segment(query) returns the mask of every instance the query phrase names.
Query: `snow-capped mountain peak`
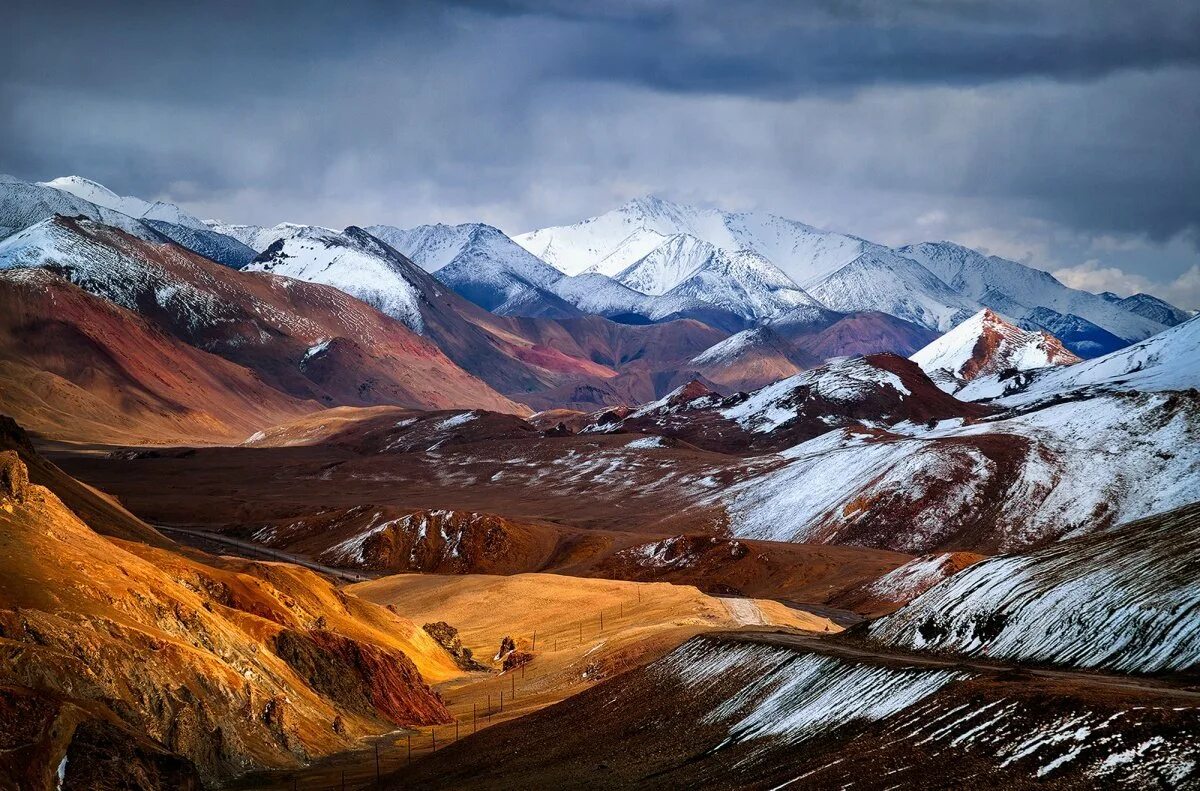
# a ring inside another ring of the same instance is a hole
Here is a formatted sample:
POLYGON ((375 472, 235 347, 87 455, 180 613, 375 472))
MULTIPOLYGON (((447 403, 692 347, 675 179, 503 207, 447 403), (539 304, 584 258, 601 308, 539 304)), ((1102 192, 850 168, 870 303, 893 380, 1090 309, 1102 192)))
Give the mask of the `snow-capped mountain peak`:
POLYGON ((424 330, 421 289, 397 254, 362 230, 352 226, 342 233, 318 226, 285 225, 274 228, 280 234, 245 270, 260 271, 334 286, 400 321, 419 334, 424 330))
POLYGON ((195 229, 207 229, 206 224, 197 218, 185 212, 176 205, 159 201, 149 202, 137 197, 127 196, 120 196, 97 182, 78 176, 73 175, 53 179, 47 182, 38 182, 39 186, 47 187, 68 193, 99 206, 120 212, 134 218, 148 220, 158 220, 195 229))
POLYGON ((957 392, 968 382, 984 376, 997 376, 1008 371, 1026 371, 1056 365, 1069 365, 1080 362, 1080 358, 1068 350, 1054 337, 1044 332, 1025 330, 1006 320, 990 309, 983 309, 910 357, 939 387, 948 392, 957 392))

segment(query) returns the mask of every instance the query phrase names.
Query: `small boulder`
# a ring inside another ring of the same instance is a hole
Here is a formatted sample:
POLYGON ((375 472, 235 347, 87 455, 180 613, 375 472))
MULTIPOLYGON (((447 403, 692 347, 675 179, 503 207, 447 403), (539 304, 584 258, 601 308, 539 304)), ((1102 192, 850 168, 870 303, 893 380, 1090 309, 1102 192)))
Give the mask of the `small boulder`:
POLYGON ((503 663, 503 671, 508 671, 516 669, 532 661, 534 657, 533 653, 517 650, 511 650, 505 657, 503 663))
POLYGON ((501 641, 500 648, 493 660, 494 661, 502 661, 511 653, 516 649, 515 642, 511 636, 504 636, 501 641))

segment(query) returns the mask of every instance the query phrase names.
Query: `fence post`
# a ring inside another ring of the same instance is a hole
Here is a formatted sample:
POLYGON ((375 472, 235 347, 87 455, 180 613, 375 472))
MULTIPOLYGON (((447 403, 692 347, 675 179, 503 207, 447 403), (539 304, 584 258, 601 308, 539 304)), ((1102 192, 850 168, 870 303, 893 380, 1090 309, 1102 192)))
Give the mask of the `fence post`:
POLYGON ((600 615, 600 632, 602 633, 604 629, 604 622, 603 611, 601 608, 600 615))
POLYGON ((533 634, 531 651, 536 651, 536 631, 534 631, 533 634))
POLYGON ((504 692, 501 688, 500 693, 499 710, 502 714, 504 710, 504 692))
POLYGON ((477 731, 476 708, 476 703, 472 703, 472 733, 475 733, 477 731))
POLYGON ((431 726, 432 751, 436 751, 436 731, 435 726, 431 726))
POLYGON ((379 743, 377 739, 374 745, 375 758, 376 776, 377 782, 379 781, 381 773, 380 768, 379 743))
POLYGON ((510 700, 515 700, 516 695, 515 694, 515 673, 511 677, 511 687, 512 691, 510 696, 510 700))
POLYGON ((412 735, 411 732, 407 735, 407 746, 406 765, 411 763, 411 739, 412 735))
POLYGON ((455 741, 459 740, 459 722, 457 718, 455 718, 455 741))

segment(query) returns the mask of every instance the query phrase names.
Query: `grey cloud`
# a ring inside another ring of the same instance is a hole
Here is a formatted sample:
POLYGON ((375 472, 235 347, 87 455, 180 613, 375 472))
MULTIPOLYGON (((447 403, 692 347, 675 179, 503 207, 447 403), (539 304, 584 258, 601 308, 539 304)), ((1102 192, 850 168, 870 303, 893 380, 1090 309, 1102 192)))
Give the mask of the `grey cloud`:
POLYGON ((1025 250, 1044 268, 1072 267, 1094 258, 1167 285, 1196 262, 1195 234, 1200 210, 1200 66, 1196 65, 1197 9, 1183 3, 1057 3, 906 2, 744 3, 468 3, 455 5, 342 2, 308 10, 268 3, 127 4, 123 14, 95 4, 18 4, 0 40, 0 171, 38 180, 77 171, 127 193, 179 200, 198 213, 254 222, 301 221, 330 225, 485 220, 513 232, 599 213, 642 191, 735 208, 762 208, 887 241, 912 241, 938 233, 985 241, 998 251, 1025 250), (1096 253, 1089 238, 1117 234, 1130 243, 1096 253), (948 215, 938 226, 916 225, 918 217, 948 215))

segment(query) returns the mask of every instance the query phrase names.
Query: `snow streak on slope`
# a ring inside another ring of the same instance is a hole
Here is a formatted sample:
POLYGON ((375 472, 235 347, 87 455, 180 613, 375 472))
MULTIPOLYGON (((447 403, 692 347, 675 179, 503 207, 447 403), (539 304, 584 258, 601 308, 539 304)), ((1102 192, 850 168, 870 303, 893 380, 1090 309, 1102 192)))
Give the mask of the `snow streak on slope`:
POLYGON ((959 568, 954 559, 954 553, 943 553, 917 557, 880 577, 865 588, 868 593, 895 602, 905 602, 926 591, 938 583, 958 572, 959 568))
POLYGON ((1200 504, 1099 534, 1069 541, 1026 555, 993 558, 972 566, 871 627, 871 637, 887 644, 909 648, 929 648, 1024 661, 1045 662, 1137 672, 1196 670, 1200 661, 1200 504))
POLYGON ((39 186, 47 187, 71 194, 96 205, 113 210, 138 219, 162 221, 195 229, 203 229, 207 227, 203 222, 172 204, 157 201, 152 203, 136 197, 119 196, 100 184, 78 176, 68 176, 54 179, 48 182, 40 182, 39 186))
POLYGON ((726 725, 728 736, 715 750, 728 745, 761 740, 760 750, 766 751, 780 743, 797 744, 853 723, 878 722, 922 701, 949 684, 969 678, 969 674, 947 670, 895 669, 863 664, 852 664, 836 658, 797 652, 788 648, 754 644, 723 646, 714 651, 710 642, 695 638, 649 668, 666 683, 682 683, 689 692, 700 695, 726 681, 730 671, 751 675, 752 680, 705 714, 702 723, 726 725))
POLYGON ((899 253, 920 263, 961 294, 1003 314, 1023 320, 1036 307, 1048 308, 1060 314, 1079 316, 1128 341, 1141 340, 1165 328, 1163 324, 1113 304, 1098 295, 1066 287, 1046 272, 995 256, 986 256, 973 250, 948 242, 925 243, 899 248, 899 253))
MULTIPOLYGON (((1200 499, 1200 406, 1196 399, 1168 394, 1116 394, 1108 396, 1056 404, 1031 413, 963 425, 958 421, 945 421, 932 430, 903 423, 885 433, 846 429, 831 432, 779 453, 782 466, 732 485, 720 495, 728 514, 732 536, 802 542, 857 543, 910 552, 927 552, 952 544, 964 531, 973 547, 1011 549, 1160 512, 1200 499)), ((783 411, 772 419, 786 419, 783 411)))
POLYGON ((1024 330, 1006 321, 990 310, 984 309, 909 357, 920 366, 940 388, 954 393, 966 382, 985 376, 994 376, 1009 371, 1024 371, 1056 365, 1067 365, 1079 362, 1079 358, 1067 350, 1053 337, 1041 332, 1024 330))
POLYGON ((246 271, 260 271, 333 286, 371 305, 382 312, 401 321, 419 335, 425 327, 420 307, 420 291, 405 277, 406 273, 392 261, 382 256, 357 237, 314 226, 287 226, 286 235, 277 239, 252 263, 245 267, 246 271))

